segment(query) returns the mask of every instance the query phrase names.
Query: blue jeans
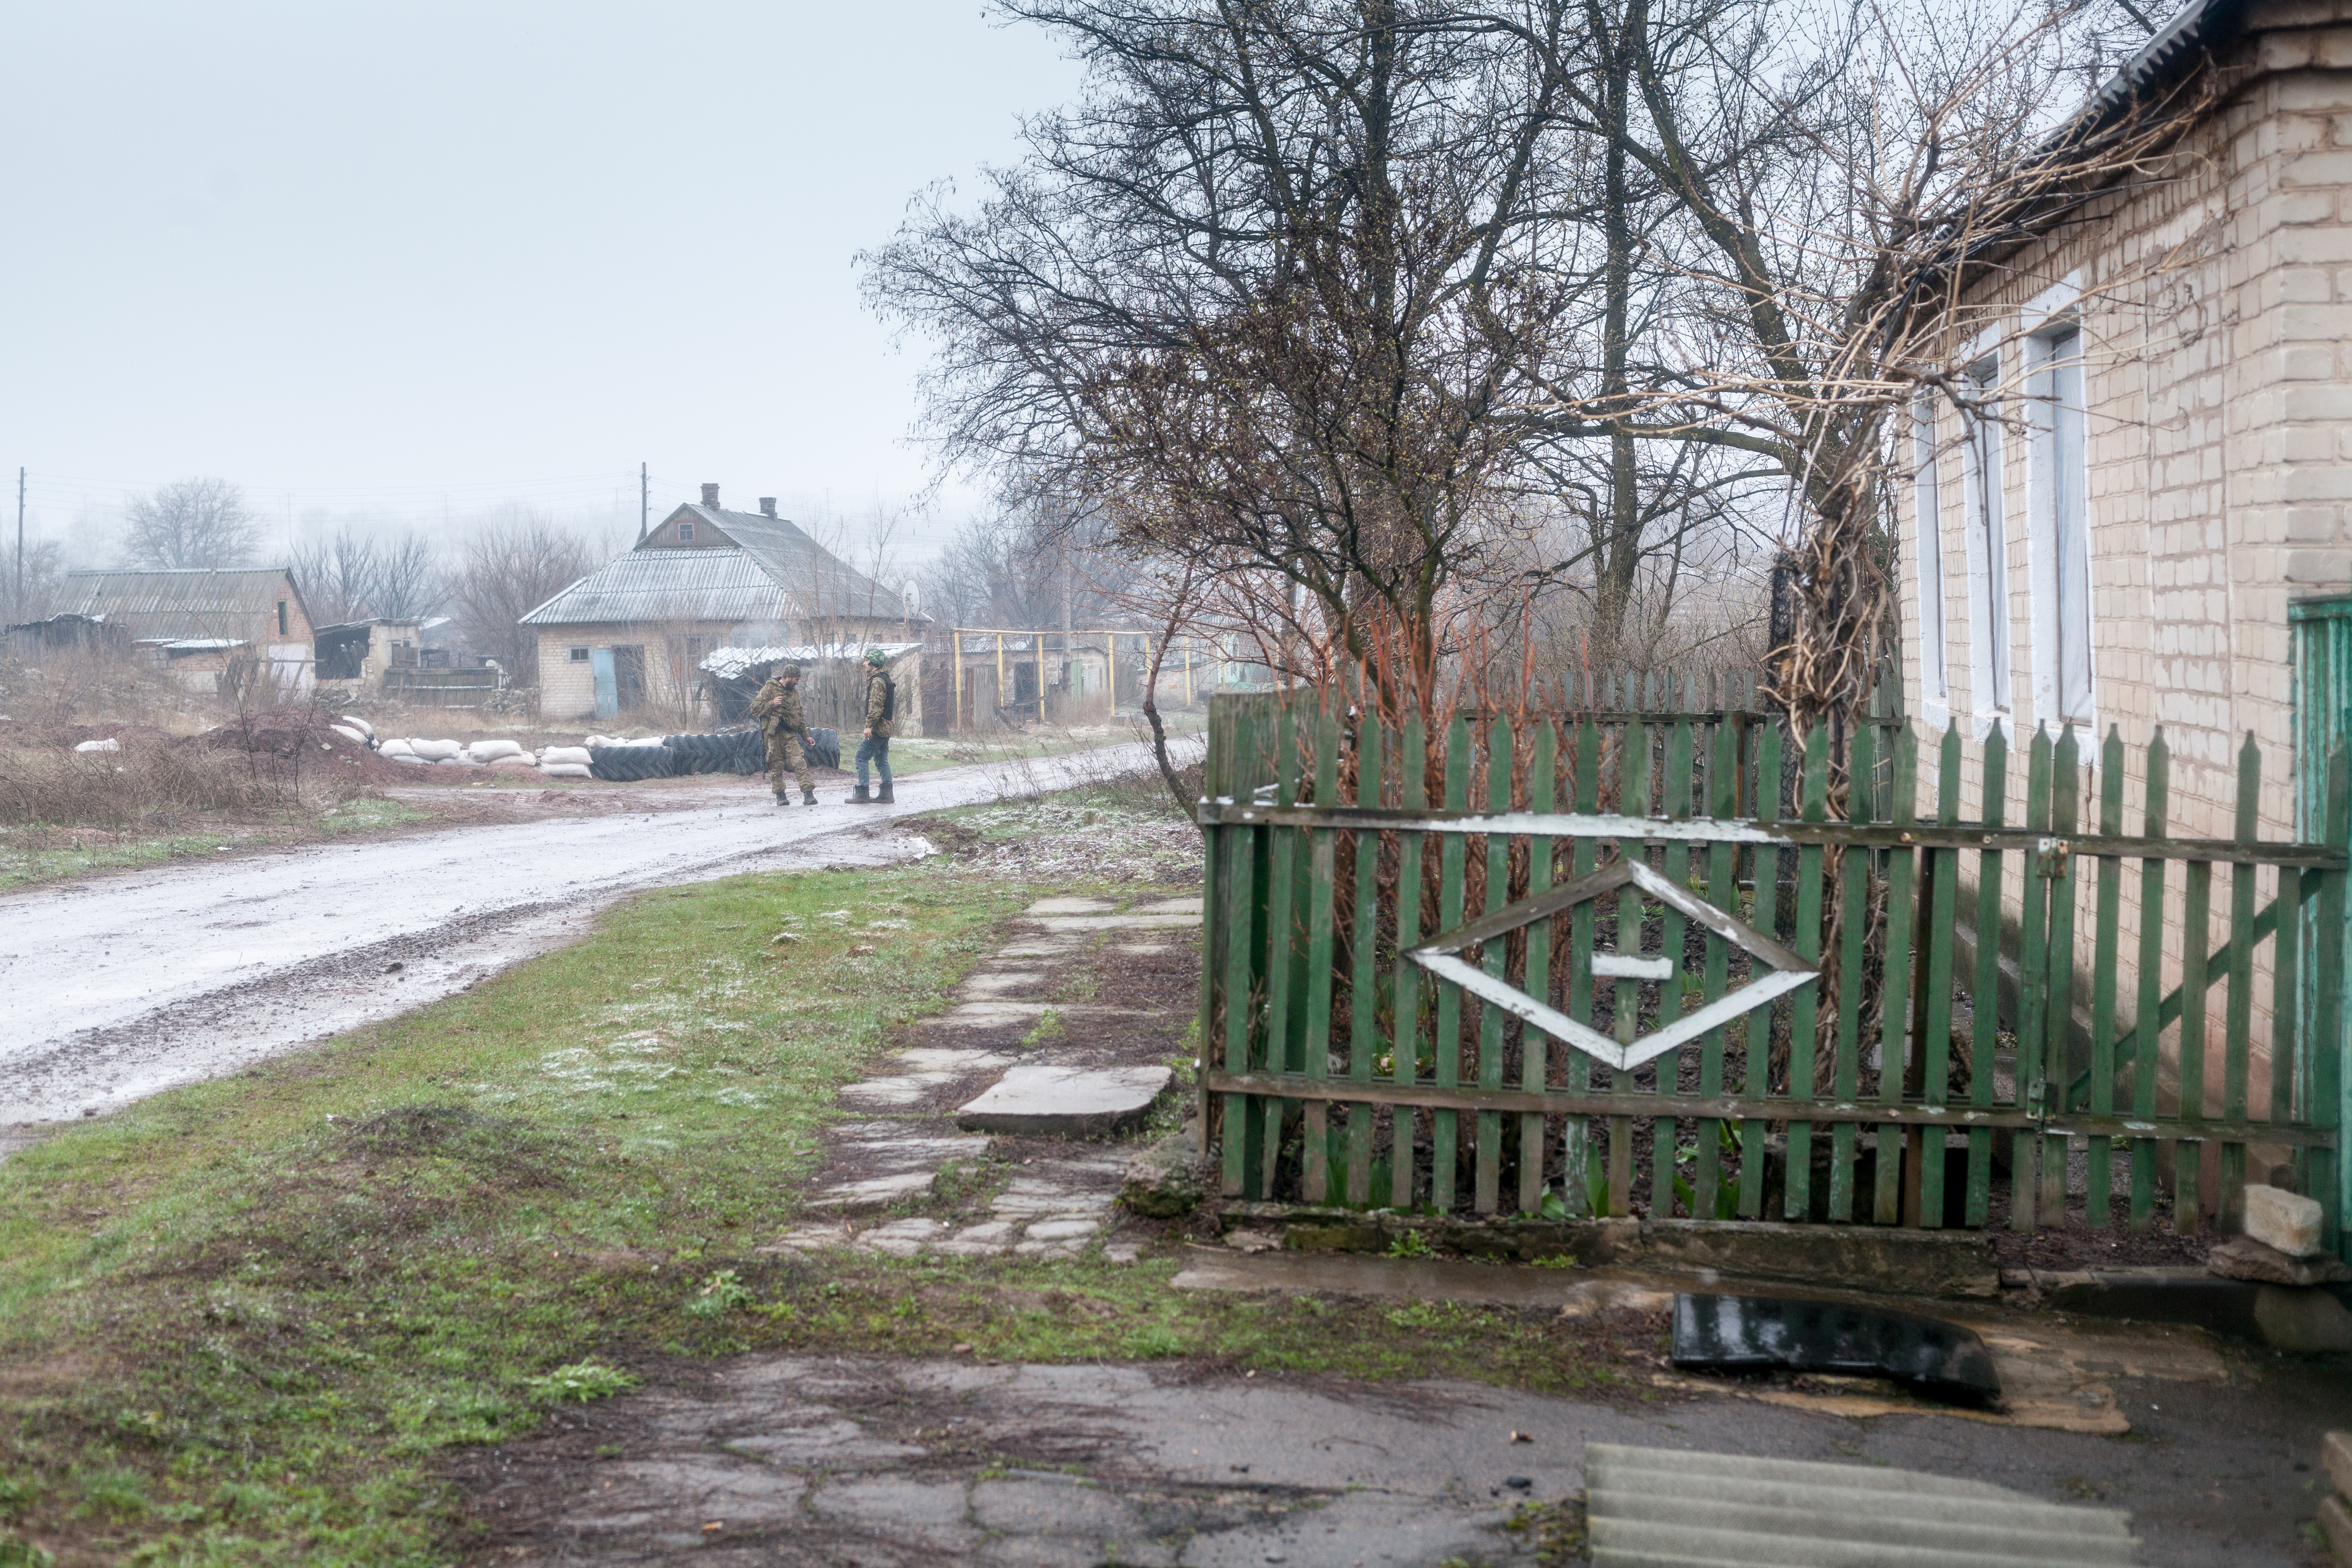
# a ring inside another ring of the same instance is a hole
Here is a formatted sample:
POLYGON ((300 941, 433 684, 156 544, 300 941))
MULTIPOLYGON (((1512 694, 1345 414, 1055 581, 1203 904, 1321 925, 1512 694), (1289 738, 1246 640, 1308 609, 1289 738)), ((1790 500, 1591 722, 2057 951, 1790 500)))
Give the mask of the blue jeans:
POLYGON ((882 790, 888 791, 892 786, 892 774, 888 754, 889 736, 875 736, 862 739, 855 757, 858 788, 865 791, 868 786, 868 769, 869 758, 878 770, 882 790))

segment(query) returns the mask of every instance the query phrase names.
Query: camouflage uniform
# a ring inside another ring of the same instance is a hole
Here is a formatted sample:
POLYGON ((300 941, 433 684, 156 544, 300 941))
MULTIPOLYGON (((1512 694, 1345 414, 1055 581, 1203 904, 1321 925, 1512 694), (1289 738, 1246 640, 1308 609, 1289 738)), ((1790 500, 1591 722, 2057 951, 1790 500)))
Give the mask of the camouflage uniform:
POLYGON ((884 666, 869 658, 866 714, 866 735, 855 754, 858 785, 851 799, 855 802, 893 803, 894 797, 888 747, 895 725, 893 686, 884 666), (868 766, 870 762, 879 772, 879 793, 868 795, 868 766))
POLYGON ((802 697, 795 680, 788 684, 786 677, 798 677, 797 667, 787 667, 765 683, 750 706, 751 715, 761 723, 766 736, 766 756, 772 786, 779 803, 787 800, 786 779, 788 773, 797 778, 804 803, 814 804, 813 774, 805 754, 806 728, 802 697))

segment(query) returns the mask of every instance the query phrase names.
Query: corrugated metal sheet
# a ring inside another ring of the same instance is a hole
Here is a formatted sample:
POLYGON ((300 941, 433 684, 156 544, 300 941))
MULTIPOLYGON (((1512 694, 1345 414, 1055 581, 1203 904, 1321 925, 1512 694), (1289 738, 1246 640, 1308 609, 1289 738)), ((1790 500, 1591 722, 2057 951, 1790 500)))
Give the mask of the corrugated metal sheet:
POLYGON ((289 596, 299 605, 301 597, 284 569, 75 572, 65 574, 49 614, 85 616, 123 627, 134 640, 225 637, 251 631, 254 620, 274 616, 277 601, 289 596))
POLYGON ((918 642, 887 642, 870 644, 846 644, 721 647, 702 660, 699 668, 725 679, 735 679, 766 666, 787 661, 812 665, 826 661, 847 662, 862 659, 869 648, 878 648, 893 661, 925 646, 918 642))
POLYGON ((2050 1504, 1987 1483, 1861 1465, 1829 1464, 1594 1444, 1585 1448, 1589 1540, 1593 1568, 2088 1568, 2135 1563, 2137 1545, 2126 1511, 2050 1504))
POLYGON ((793 616, 792 597, 763 563, 745 550, 719 547, 643 549, 627 552, 571 585, 520 618, 523 626, 712 621, 785 621, 793 616))

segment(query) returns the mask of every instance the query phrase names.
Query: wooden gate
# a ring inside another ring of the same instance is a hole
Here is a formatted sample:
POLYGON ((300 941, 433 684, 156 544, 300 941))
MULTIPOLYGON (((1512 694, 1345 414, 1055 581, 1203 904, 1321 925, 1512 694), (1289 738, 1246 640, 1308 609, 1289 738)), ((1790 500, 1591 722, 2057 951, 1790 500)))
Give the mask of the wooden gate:
POLYGON ((2338 1246, 2348 762, 2340 746, 2329 761, 2319 842, 2258 841, 2259 756, 2250 739, 2241 759, 2235 836, 2222 842, 2168 836, 2168 760, 2160 733, 2145 754, 2137 836, 2126 835, 2125 748, 2112 731, 2095 761, 2096 824, 2080 822, 2084 758, 2073 731, 2027 748, 2024 821, 2002 821, 2009 745, 1996 730, 1969 781, 1956 730, 1936 742, 1933 816, 1919 815, 1917 741, 1897 721, 1854 729, 1843 811, 1832 820, 1829 737, 1818 731, 1797 754, 1780 725, 1756 713, 1619 711, 1530 720, 1464 712, 1437 735, 1358 723, 1306 691, 1216 697, 1202 805, 1209 863, 1202 1019, 1203 1115, 1229 1195, 1400 1209, 1953 1226, 2158 1223, 2193 1230, 2202 1211, 2231 1220, 2247 1180, 2291 1183, 2326 1205, 2329 1246, 2338 1246), (2009 1017, 1996 1006, 2004 959, 2015 968, 2009 1017))

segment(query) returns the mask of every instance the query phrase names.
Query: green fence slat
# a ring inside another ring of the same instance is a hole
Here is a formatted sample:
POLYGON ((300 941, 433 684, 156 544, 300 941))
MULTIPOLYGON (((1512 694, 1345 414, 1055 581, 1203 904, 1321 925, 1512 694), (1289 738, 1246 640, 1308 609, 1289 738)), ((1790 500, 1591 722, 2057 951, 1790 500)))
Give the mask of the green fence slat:
MULTIPOLYGON (((1441 982, 1436 991, 1436 1020, 1433 1061, 1433 1082, 1442 1088, 1457 1087, 1460 1079, 1462 992, 1457 985, 1441 982)), ((1456 1201, 1459 1113, 1450 1110, 1433 1110, 1431 1207, 1441 1215, 1451 1211, 1456 1201)), ((1449 832, 1442 841, 1438 931, 1449 931, 1462 922, 1466 836, 1449 832)), ((1467 809, 1473 744, 1465 720, 1456 715, 1448 727, 1444 769, 1444 806, 1450 811, 1467 809)))
MULTIPOLYGON (((1488 1215, 1499 1210, 1502 1142, 1501 1114, 1483 1110, 1476 1115, 1475 1132, 1473 1211, 1488 1215)), ((1497 718, 1488 728, 1486 749, 1488 809, 1498 816, 1511 810, 1516 738, 1507 720, 1497 718)), ((1503 1086, 1504 1013, 1500 1007, 1481 1005, 1479 1011, 1476 1080, 1482 1089, 1499 1089, 1503 1086)), ((1485 913, 1499 912, 1508 902, 1510 842, 1508 835, 1485 835, 1485 913)), ((1506 980, 1507 940, 1498 939, 1482 944, 1481 967, 1488 975, 1506 980)))
MULTIPOLYGON (((1307 880, 1309 891, 1305 967, 1304 1072, 1312 1079, 1328 1076, 1335 936, 1336 832, 1327 829, 1312 833, 1307 880)), ((1326 1102, 1307 1101, 1302 1114, 1302 1197, 1311 1205, 1328 1201, 1331 1151, 1326 1102)), ((1314 792, 1317 802, 1337 802, 1339 726, 1337 715, 1326 707, 1316 726, 1314 792)))
MULTIPOLYGON (((2178 1120, 2189 1123, 2205 1119, 2205 1032, 2208 1015, 2210 861, 2190 860, 2186 865, 2183 924, 2184 957, 2177 1063, 2178 1120)), ((2174 1165, 2174 1229, 2181 1235, 2196 1235, 2202 1212, 2202 1143, 2176 1144, 2174 1165)))
MULTIPOLYGON (((1566 1118, 1563 1132, 1563 1200, 1571 1216, 1585 1217, 1607 1207, 1605 1200, 1596 1204, 1593 1195, 1604 1176, 1601 1152, 1592 1143, 1590 1121, 1581 1115, 1566 1118)), ((1591 1026, 1594 1003, 1591 964, 1595 922, 1595 900, 1580 901, 1570 913, 1569 1016, 1591 1026)), ((1572 787, 1577 811, 1591 813, 1599 811, 1601 736, 1599 725, 1580 721, 1575 736, 1572 787)), ((1563 1068, 1566 1088, 1575 1091, 1590 1089, 1592 1060, 1584 1051, 1570 1048, 1563 1068)), ((1570 875, 1578 879, 1591 874, 1597 863, 1597 846, 1591 838, 1579 837, 1570 845, 1570 875)))
MULTIPOLYGON (((1999 1034, 1999 987, 2004 858, 2000 850, 1984 850, 1978 857, 1976 955, 1972 980, 1971 1103, 1988 1109, 1995 1102, 1995 1062, 1999 1034)), ((1984 744, 1980 785, 1982 820, 1990 828, 2005 822, 2008 737, 1997 720, 1990 727, 1984 744)), ((1992 1135, 1989 1129, 1971 1129, 1964 1218, 1969 1227, 1982 1226, 1989 1222, 1992 1168, 1992 1135)))
MULTIPOLYGON (((1402 832, 1397 903, 1397 963, 1395 984, 1395 1024, 1392 1046, 1392 1079, 1407 1086, 1417 1080, 1421 1050, 1421 1008, 1416 979, 1419 969, 1402 955, 1419 942, 1423 884, 1422 833, 1402 832)), ((1410 1109, 1399 1107, 1392 1115, 1390 1205, 1407 1211, 1416 1204, 1416 1117, 1410 1109)), ((1427 808, 1427 751, 1423 721, 1415 714, 1406 721, 1399 760, 1402 807, 1410 812, 1427 808)))
MULTIPOLYGON (((1269 830, 1269 896, 1266 906, 1265 1067, 1277 1072, 1292 1066, 1285 1058, 1292 1015, 1295 866, 1301 829, 1276 827, 1269 830)), ((1259 1101, 1263 1121, 1258 1195, 1271 1200, 1278 1191, 1278 1167, 1285 1149, 1286 1124, 1297 1115, 1295 1103, 1269 1095, 1259 1101)), ((1286 702, 1276 720, 1276 803, 1292 804, 1296 802, 1298 765, 1296 715, 1286 702)))
MULTIPOLYGON (((1694 736, 1689 720, 1680 719, 1669 730, 1662 785, 1666 816, 1679 821, 1690 818, 1694 786, 1694 736)), ((1669 905, 1662 910, 1662 951, 1673 967, 1668 978, 1661 983, 1655 1026, 1664 1027, 1681 1016, 1685 988, 1686 916, 1669 905)), ((1671 1217, 1675 1211, 1680 1137, 1679 1123, 1673 1118, 1653 1118, 1653 1152, 1650 1213, 1653 1217, 1671 1217)), ((1679 1047, 1654 1058, 1655 1091, 1671 1094, 1678 1091, 1686 1047, 1679 1047)), ((1679 889, 1689 886, 1690 847, 1685 842, 1667 844, 1663 857, 1664 876, 1679 889)))
MULTIPOLYGON (((1792 1119, 1789 1124, 1784 1210, 1786 1218, 1801 1221, 1811 1217, 1811 1122, 1800 1119, 1803 1102, 1816 1099, 1815 1064, 1821 984, 1817 982, 1793 991, 1788 1071, 1792 1119)), ((1794 945, 1799 956, 1816 968, 1822 954, 1822 848, 1809 844, 1798 851, 1794 945)), ((1805 742, 1800 811, 1804 821, 1819 824, 1827 820, 1828 727, 1817 723, 1805 742)))
MULTIPOLYGON (((1545 1186, 1546 1117, 1529 1113, 1519 1118, 1517 1211, 1528 1214, 1539 1213, 1545 1186)), ((1538 815, 1551 812, 1557 801, 1558 731, 1553 721, 1540 721, 1532 738, 1528 775, 1528 810, 1538 815)), ((1553 921, 1546 919, 1526 928, 1526 952, 1523 987, 1529 995, 1550 1002, 1549 957, 1553 921)), ((1540 1090, 1548 1086, 1549 1068, 1547 1036, 1531 1025, 1523 1028, 1521 1058, 1521 1088, 1540 1090)), ((1550 837, 1530 837, 1528 896, 1540 895, 1551 886, 1554 843, 1550 837)))
MULTIPOLYGON (((2337 1129, 2339 1147, 2313 1149, 2305 1155, 2305 1191, 2323 1204, 2322 1245, 2344 1256, 2352 1255, 2343 1220, 2352 1203, 2352 1161, 2346 1161, 2340 1143, 2343 1128, 2352 1124, 2352 1111, 2343 1104, 2343 1095, 2352 1089, 2352 1076, 2343 1073, 2347 871, 2331 869, 2321 874, 2314 959, 2317 991, 2309 1050, 2312 1098, 2308 1119, 2314 1127, 2337 1129)), ((2352 843, 2352 759, 2340 741, 2330 752, 2327 768, 2325 843, 2341 848, 2352 843)))
MULTIPOLYGON (((2074 954, 2074 937, 2077 881, 2074 858, 2069 854, 2050 865, 2047 953, 2051 974, 2045 996, 2045 1034, 2042 1041, 2045 1112, 2063 1111, 2064 1087, 2072 1079, 2068 1058, 2073 1016, 2074 954)), ((2051 805, 2052 834, 2068 841, 2077 833, 2079 813, 2080 743, 2071 721, 2064 726, 2054 751, 2051 805)), ((2053 1228, 2064 1223, 2068 1166, 2068 1139, 2053 1134, 2042 1138, 2037 1213, 2040 1225, 2053 1228)))
MULTIPOLYGON (((1906 1041, 1912 1017, 1913 944, 1916 932, 1915 907, 1915 850, 1898 848, 1888 851, 1885 881, 1887 891, 1881 985, 1880 1100, 1898 1107, 1903 1101, 1906 1065, 1906 1041)), ((1902 1219, 1905 1162, 1898 1151, 1911 1144, 1911 1170, 1917 1171, 1916 1134, 1884 1122, 1876 1128, 1873 1219, 1878 1225, 1894 1225, 1902 1219)), ((1887 817, 1898 826, 1909 827, 1916 821, 1916 746, 1908 726, 1895 731, 1887 817)))
MULTIPOLYGON (((1696 1123, 1696 1152, 1692 1180, 1694 1217, 1719 1218, 1724 1123, 1702 1119, 1696 1123)), ((1738 736, 1730 724, 1716 725, 1706 784, 1706 815, 1718 819, 1733 817, 1737 811, 1738 736)), ((1737 913, 1739 908, 1737 880, 1738 856, 1734 845, 1718 841, 1708 849, 1707 898, 1719 908, 1737 913)), ((1724 1080, 1726 1029, 1711 1029, 1700 1041, 1699 1091, 1707 1097, 1721 1094, 1724 1080)), ((1727 989, 1730 944, 1718 935, 1706 933, 1703 1001, 1709 1004, 1720 998, 1727 989)), ((1753 1018, 1742 1022, 1743 1039, 1757 1025, 1753 1018)))
MULTIPOLYGON (((1923 1104, 1948 1104, 1954 943, 1950 939, 1957 921, 1958 850, 1947 847, 1930 850, 1924 858, 1927 886, 1921 895, 1926 905, 1925 988, 1916 1049, 1920 1056, 1917 1078, 1923 1104)), ((1945 1216, 1947 1131, 1928 1126, 1917 1140, 1918 1173, 1911 1222, 1927 1228, 1941 1228, 1945 1216)), ((1958 823, 1961 773, 1961 741, 1956 722, 1948 722, 1937 751, 1937 822, 1947 826, 1958 823)))
MULTIPOLYGON (((1740 1131, 1743 1150, 1738 1212, 1742 1219, 1761 1219, 1767 1185, 1766 1121, 1745 1121, 1740 1131)), ((1781 928, 1779 891, 1780 851, 1759 847, 1753 856, 1751 923, 1766 934, 1786 942, 1790 933, 1781 928)), ((1781 1000, 1748 1015, 1745 1091, 1758 1100, 1769 1096, 1773 1019, 1782 1015, 1790 1004, 1781 1000)), ((1780 814, 1781 774, 1781 734, 1778 726, 1767 726, 1759 735, 1754 813, 1759 820, 1776 820, 1780 814)))
POLYGON ((2303 1065, 2298 1040, 2302 910, 2306 883, 2315 893, 2317 875, 2279 867, 2273 909, 2273 994, 2271 1049, 2269 1117, 2273 1122, 2287 1123, 2296 1119, 2298 1109, 2295 1092, 2303 1065))
MULTIPOLYGON (((2112 855, 2098 858, 2093 969, 2092 1045, 2089 1104, 2095 1115, 2112 1115, 2116 1073, 2115 1047, 2122 861, 2112 855)), ((2119 730, 2111 725, 2097 771, 2100 796, 2099 822, 2101 835, 2118 836, 2122 833, 2124 750, 2119 730)), ((2090 1138, 2086 1158, 2085 1223, 2095 1229, 2111 1224, 2111 1140, 2090 1138)))
MULTIPOLYGON (((1351 960, 1349 1076, 1355 1082, 1369 1082, 1372 1079, 1379 1043, 1380 944, 1381 910, 1378 891, 1381 836, 1374 831, 1355 834, 1354 883, 1355 910, 1351 960)), ((1349 1106, 1346 1201, 1351 1207, 1370 1207, 1371 1201, 1370 1180, 1376 1124, 1374 1109, 1367 1103, 1349 1106)), ((1378 806, 1383 803, 1381 774, 1384 731, 1374 715, 1366 712, 1360 720, 1356 782, 1356 805, 1378 806)))
MULTIPOLYGON (((2049 903, 2044 852, 2030 849, 2023 853, 2020 998, 2014 1078, 2018 1107, 2038 1116, 2043 1110, 2048 958, 2046 924, 2049 903)), ((2039 1138, 2020 1132, 2013 1141, 2011 1179, 2011 1224, 2013 1230, 2029 1231, 2035 1227, 2041 1161, 2039 1138)), ((2027 830, 2047 836, 2050 825, 2050 776, 2052 744, 2046 729, 2038 727, 2029 751, 2026 823, 2027 830)))
MULTIPOLYGON (((1620 810, 1648 814, 1650 796, 1650 738, 1646 725, 1628 724, 1622 732, 1620 810)), ((1609 1213, 1619 1216, 1631 1215, 1633 1183, 1632 1118, 1631 1112, 1610 1119, 1607 1181, 1609 1213)), ((1639 952, 1643 915, 1641 895, 1630 886, 1619 895, 1614 940, 1619 953, 1639 952)), ((1636 1032, 1639 1005, 1638 982, 1621 977, 1615 982, 1613 1037, 1621 1043, 1630 1043, 1636 1032)), ((1631 1098, 1634 1087, 1633 1073, 1612 1069, 1611 1092, 1631 1098)), ((1637 856, 1644 852, 1640 844, 1619 844, 1620 855, 1637 856)))
MULTIPOLYGON (((2259 868, 2242 863, 2231 867, 2224 1041, 2222 1116, 2228 1121, 2244 1121, 2248 1109, 2253 980, 2252 959, 2256 887, 2259 868)), ((2239 755, 2234 835, 2239 843, 2257 842, 2261 753, 2250 731, 2239 755)), ((2242 1230, 2247 1152, 2243 1143, 2224 1143, 2221 1149, 2217 1209, 2224 1230, 2242 1230)))
MULTIPOLYGON (((2159 1060, 2165 887, 2168 861, 2159 856, 2142 859, 2139 918, 2139 945, 2133 1046, 2131 1057, 2133 1114, 2149 1120, 2157 1114, 2159 1060)), ((2155 731, 2146 755, 2146 796, 2142 837, 2154 841, 2167 837, 2168 812, 2168 750, 2160 727, 2155 731)), ((2129 1226, 2136 1231, 2148 1228, 2153 1212, 2158 1142, 2150 1137, 2133 1141, 2129 1226)))
MULTIPOLYGON (((1859 1087, 1859 1032, 1863 1001, 1869 906, 1870 851, 1850 846, 1841 855, 1842 901, 1832 1091, 1841 1101, 1857 1099, 1859 1087)), ((1854 1215, 1853 1170, 1858 1130, 1853 1123, 1840 1122, 1832 1127, 1828 1215, 1832 1222, 1849 1222, 1854 1215)), ((1855 726, 1849 748, 1848 821, 1864 824, 1874 819, 1871 781, 1875 769, 1875 725, 1855 726)))
MULTIPOLYGON (((1225 1064, 1229 1071, 1244 1072, 1250 1065, 1251 1012, 1254 999, 1252 958, 1256 915, 1253 882, 1258 828, 1225 828, 1221 867, 1226 878, 1223 901, 1226 943, 1223 1002, 1225 1064)), ((1223 1114, 1223 1192, 1229 1196, 1255 1196, 1260 1125, 1251 1096, 1228 1093, 1223 1114)), ((1229 752, 1232 762, 1224 781, 1227 795, 1246 799, 1255 779, 1253 727, 1238 710, 1234 717, 1229 752)))

